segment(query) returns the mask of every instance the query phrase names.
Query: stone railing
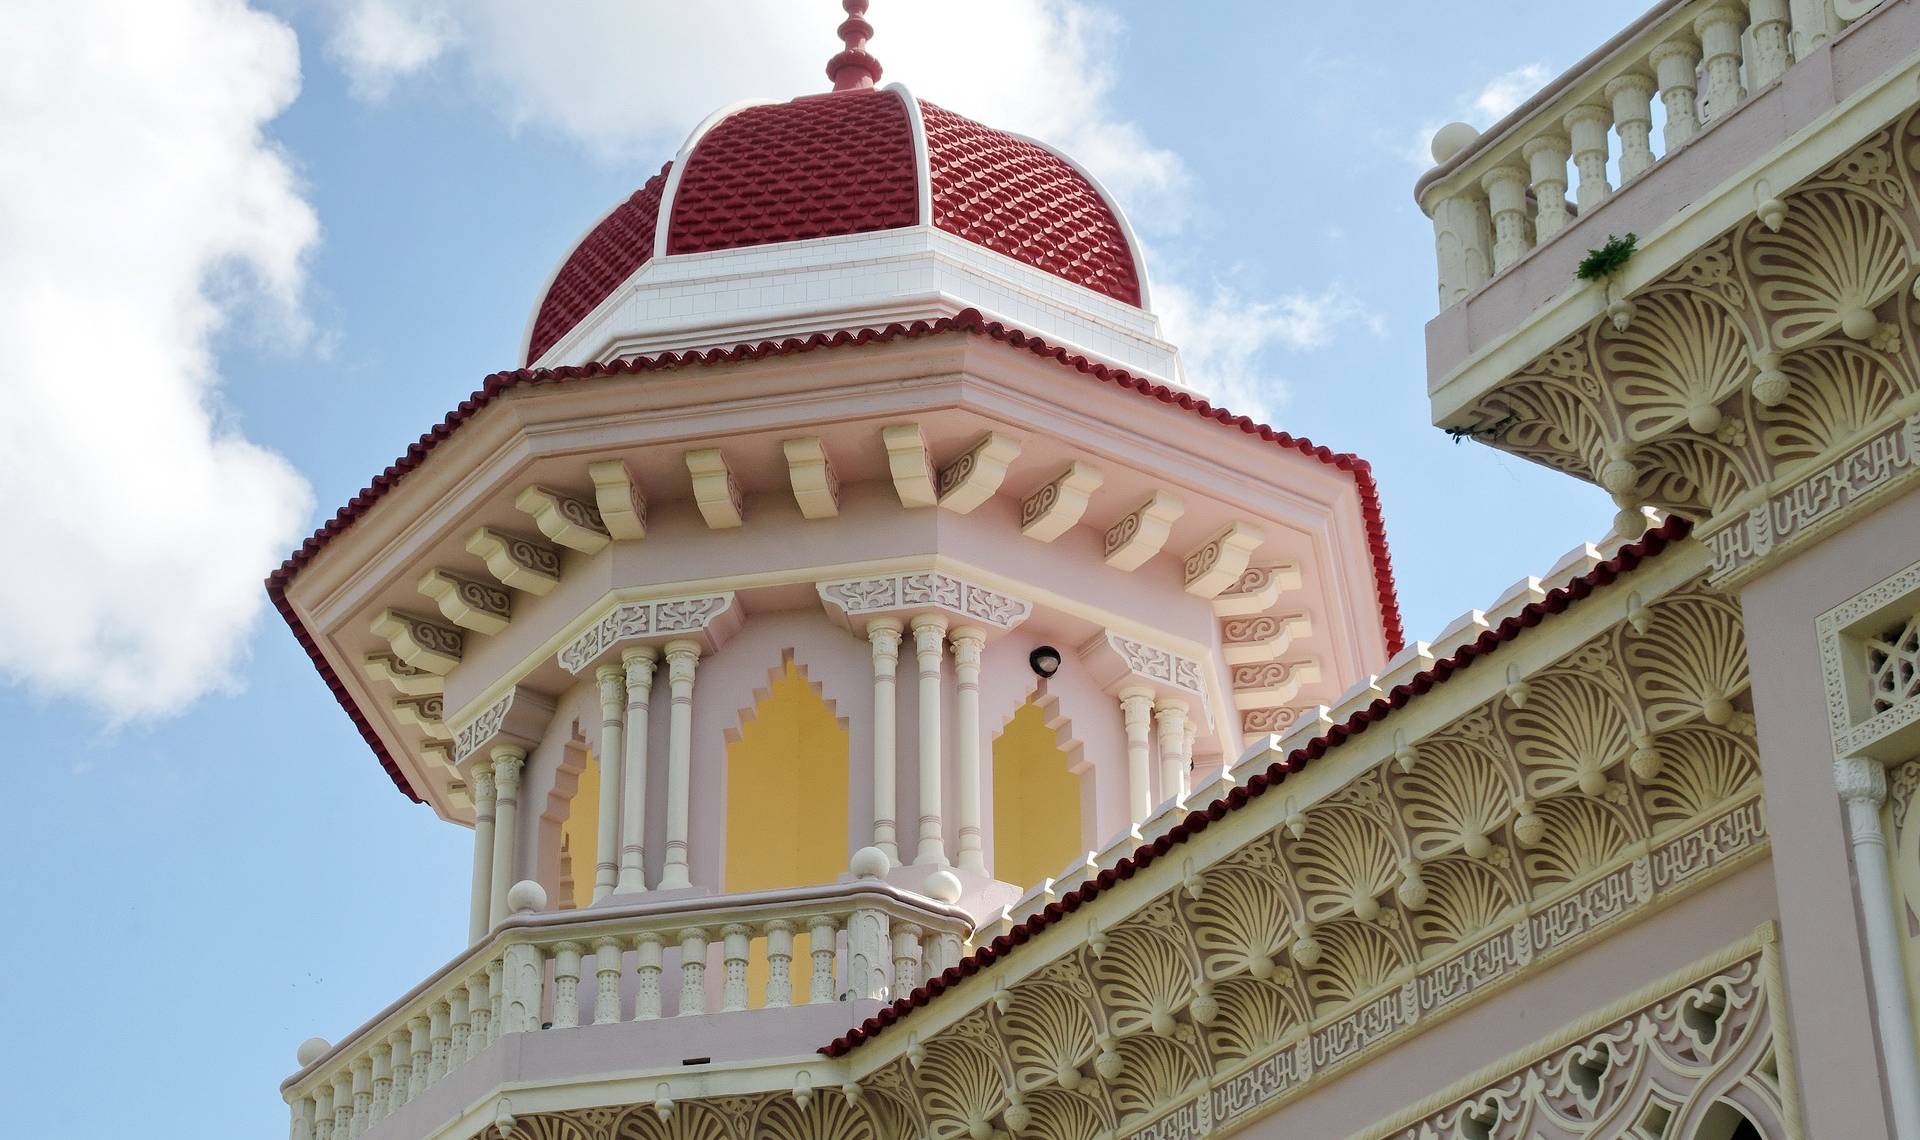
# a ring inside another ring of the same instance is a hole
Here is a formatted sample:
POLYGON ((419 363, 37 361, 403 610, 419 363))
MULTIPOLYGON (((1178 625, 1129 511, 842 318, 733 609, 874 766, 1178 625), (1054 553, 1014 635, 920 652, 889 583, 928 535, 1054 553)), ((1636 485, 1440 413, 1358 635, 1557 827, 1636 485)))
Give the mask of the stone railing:
POLYGON ((1444 126, 1432 140, 1436 166, 1416 183, 1415 196, 1434 224, 1441 310, 1466 298, 1614 193, 1613 174, 1626 186, 1784 74, 1791 64, 1878 5, 1880 0, 1662 0, 1645 15, 1481 135, 1464 122, 1444 126), (1655 135, 1654 100, 1664 112, 1664 126, 1655 135))
POLYGON ((883 1000, 912 991, 926 976, 958 963, 973 929, 967 916, 955 907, 897 890, 874 878, 826 886, 543 914, 545 892, 534 882, 517 883, 510 898, 514 914, 486 940, 465 952, 339 1044, 312 1039, 300 1048, 301 1071, 281 1086, 291 1110, 293 1140, 348 1140, 369 1130, 509 1034, 565 1031, 576 1027, 867 999, 883 1000), (793 969, 798 942, 802 965, 793 969))

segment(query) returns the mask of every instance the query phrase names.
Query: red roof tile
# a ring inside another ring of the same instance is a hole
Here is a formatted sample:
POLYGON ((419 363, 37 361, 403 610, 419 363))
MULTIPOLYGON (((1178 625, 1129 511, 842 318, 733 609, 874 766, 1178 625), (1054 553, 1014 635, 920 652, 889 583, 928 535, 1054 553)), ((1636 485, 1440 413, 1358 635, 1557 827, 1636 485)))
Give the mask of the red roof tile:
POLYGON ((527 360, 537 359, 651 258, 660 203, 670 163, 594 227, 562 264, 542 300, 529 337, 527 360))

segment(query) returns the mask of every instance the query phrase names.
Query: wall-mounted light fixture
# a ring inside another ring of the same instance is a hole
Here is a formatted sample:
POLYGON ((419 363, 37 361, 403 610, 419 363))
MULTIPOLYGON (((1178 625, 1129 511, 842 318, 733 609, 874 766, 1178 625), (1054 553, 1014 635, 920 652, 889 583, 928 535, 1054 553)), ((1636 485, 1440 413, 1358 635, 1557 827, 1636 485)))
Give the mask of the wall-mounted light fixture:
POLYGON ((1042 645, 1032 650, 1029 656, 1030 666, 1035 674, 1043 679, 1053 677, 1060 668, 1062 661, 1059 651, 1050 645, 1042 645))

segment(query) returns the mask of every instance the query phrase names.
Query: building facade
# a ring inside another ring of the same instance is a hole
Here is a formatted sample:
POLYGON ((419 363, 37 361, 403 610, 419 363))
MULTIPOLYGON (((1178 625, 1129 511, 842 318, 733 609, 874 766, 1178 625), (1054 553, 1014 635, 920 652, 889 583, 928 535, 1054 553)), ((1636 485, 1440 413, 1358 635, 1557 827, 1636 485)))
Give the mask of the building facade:
POLYGON ((568 250, 533 310, 522 367, 496 374, 351 501, 268 581, 269 595, 399 790, 474 834, 468 949, 338 1041, 308 1040, 283 1088, 295 1139, 756 1140, 1298 1136, 1420 1140, 1920 1140, 1920 280, 1920 0, 1665 0, 1487 132, 1445 127, 1415 194, 1435 226, 1440 312, 1427 329, 1435 425, 1603 486, 1620 506, 1612 531, 1420 642, 1403 637, 1377 494, 1365 461, 1232 414, 1186 389, 1125 213, 1071 158, 880 84, 863 0, 849 0, 828 93, 716 111, 661 170, 568 250))

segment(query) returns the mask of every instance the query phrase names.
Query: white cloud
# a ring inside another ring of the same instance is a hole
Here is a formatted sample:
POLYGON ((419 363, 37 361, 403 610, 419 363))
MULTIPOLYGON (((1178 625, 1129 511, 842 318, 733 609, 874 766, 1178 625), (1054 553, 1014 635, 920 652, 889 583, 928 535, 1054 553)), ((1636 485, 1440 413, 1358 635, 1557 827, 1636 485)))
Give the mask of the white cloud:
MULTIPOLYGON (((1483 130, 1507 115, 1544 87, 1554 75, 1547 63, 1536 61, 1496 75, 1477 90, 1465 93, 1454 99, 1455 117, 1483 130)), ((1426 122, 1416 133, 1404 152, 1409 161, 1424 169, 1433 166, 1431 140, 1446 120, 1426 122)))
POLYGON ((411 3, 407 0, 353 0, 340 10, 328 46, 329 54, 343 65, 357 97, 374 102, 387 97, 396 81, 419 72, 446 51, 454 28, 447 12, 440 5, 411 3))
POLYGON ((311 506, 309 487, 282 458, 248 441, 222 414, 213 340, 246 296, 273 331, 297 339, 306 332, 299 310, 306 258, 319 229, 286 158, 262 130, 299 91, 299 54, 290 28, 236 0, 185 0, 132 4, 101 0, 16 0, 0 7, 0 121, 8 125, 0 157, 0 306, 8 349, 0 364, 0 527, 14 553, 0 562, 0 676, 44 695, 79 699, 116 720, 170 712, 230 679, 245 636, 264 608, 260 579, 294 541, 311 506))
MULTIPOLYGON (((557 132, 599 159, 655 169, 712 110, 746 97, 783 98, 826 89, 825 62, 839 46, 833 32, 841 13, 827 0, 718 0, 702 4, 624 0, 560 0, 539 6, 508 0, 335 0, 331 48, 357 83, 380 88, 436 71, 458 75, 515 130, 557 132), (433 47, 409 53, 363 43, 356 30, 376 21, 428 31, 433 47)), ((884 81, 904 80, 917 95, 1000 128, 1032 135, 1074 156, 1120 198, 1137 230, 1162 237, 1181 231, 1193 192, 1191 174, 1177 152, 1155 144, 1112 106, 1122 22, 1093 0, 974 0, 961 20, 947 4, 887 3, 870 14, 877 30, 871 49, 887 69, 884 81)), ((1183 354, 1189 383, 1252 413, 1279 397, 1278 385, 1260 382, 1261 366, 1270 350, 1316 348, 1358 309, 1342 290, 1251 298, 1223 286, 1188 287, 1155 273, 1155 305, 1183 354)))
POLYGON ((1379 333, 1379 317, 1368 312, 1342 285, 1332 285, 1316 293, 1288 292, 1265 298, 1249 298, 1227 284, 1216 282, 1203 291, 1172 282, 1155 284, 1154 301, 1168 338, 1181 346, 1186 384, 1238 412, 1270 422, 1286 394, 1263 366, 1269 350, 1275 347, 1300 352, 1324 348, 1344 326, 1357 323, 1379 333))

